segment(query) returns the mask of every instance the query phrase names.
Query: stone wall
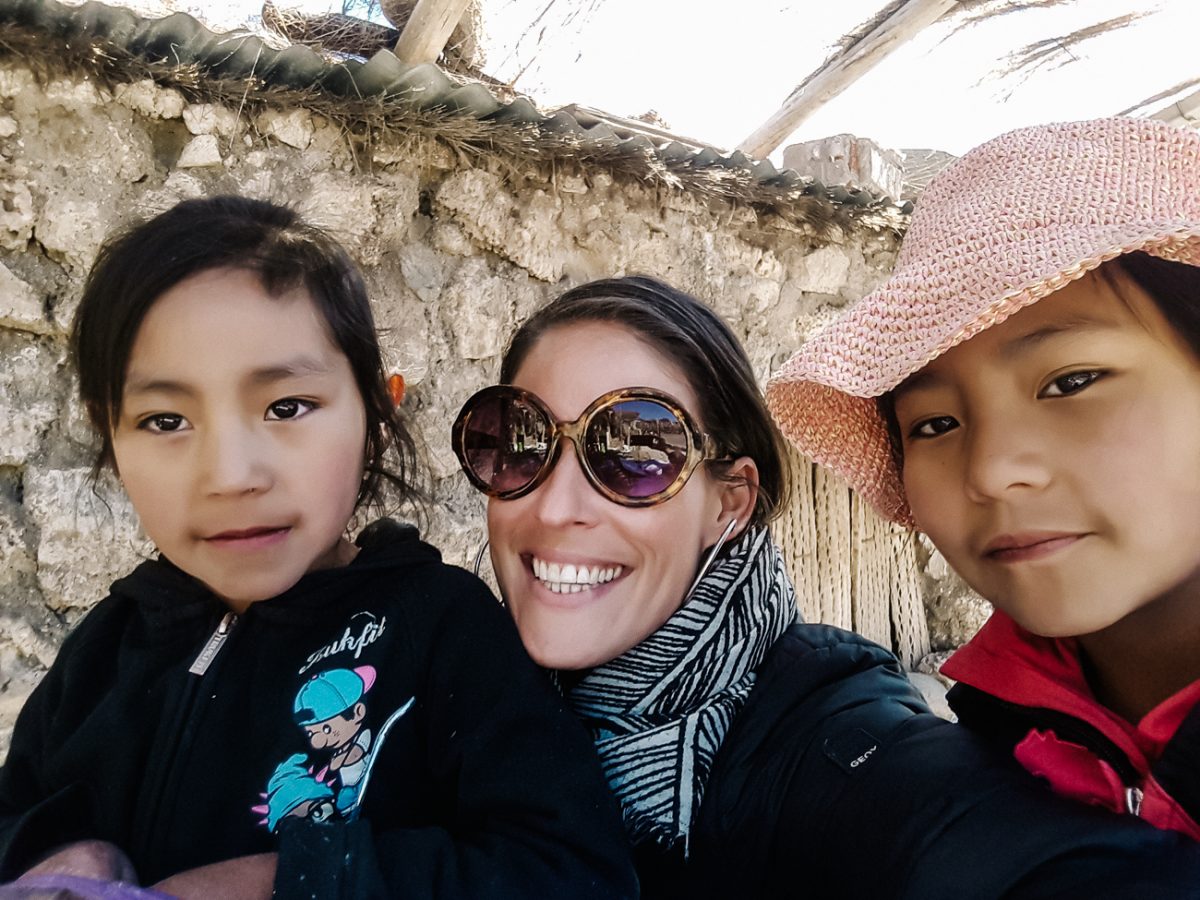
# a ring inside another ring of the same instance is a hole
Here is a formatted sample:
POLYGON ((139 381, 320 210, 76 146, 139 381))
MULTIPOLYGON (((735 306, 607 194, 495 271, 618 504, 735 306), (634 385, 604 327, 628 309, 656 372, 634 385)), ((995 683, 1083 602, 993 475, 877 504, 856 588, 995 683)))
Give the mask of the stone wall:
MULTIPOLYGON (((131 218, 152 215, 185 198, 230 191, 293 203, 345 242, 366 269, 390 366, 404 374, 410 389, 405 405, 423 442, 435 504, 425 531, 453 562, 468 563, 482 540, 482 503, 461 478, 449 445, 449 424, 464 398, 497 375, 498 357, 515 323, 570 284, 600 276, 638 272, 660 276, 710 301, 743 337, 762 378, 819 322, 878 283, 894 260, 896 237, 866 229, 819 242, 810 232, 748 207, 641 184, 598 171, 539 171, 507 159, 465 161, 439 144, 413 137, 365 150, 339 127, 302 109, 255 112, 188 102, 178 93, 146 82, 101 89, 81 80, 40 81, 18 63, 0 65, 0 735, 53 655, 66 630, 104 593, 109 582, 151 551, 127 504, 106 480, 93 488, 88 476, 95 445, 76 399, 65 355, 65 335, 87 271, 106 232, 131 218)), ((929 597, 950 596, 940 575, 929 581, 929 597)))

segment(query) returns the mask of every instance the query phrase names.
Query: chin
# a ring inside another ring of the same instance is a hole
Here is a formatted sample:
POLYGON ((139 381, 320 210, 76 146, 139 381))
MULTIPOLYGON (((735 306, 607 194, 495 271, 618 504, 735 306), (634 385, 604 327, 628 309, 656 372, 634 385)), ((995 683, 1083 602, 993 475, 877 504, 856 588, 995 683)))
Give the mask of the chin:
POLYGON ((521 637, 527 653, 536 664, 544 668, 554 670, 572 671, 590 668, 607 660, 596 658, 595 648, 582 648, 565 645, 561 641, 547 640, 538 640, 536 636, 528 636, 521 631, 521 637))

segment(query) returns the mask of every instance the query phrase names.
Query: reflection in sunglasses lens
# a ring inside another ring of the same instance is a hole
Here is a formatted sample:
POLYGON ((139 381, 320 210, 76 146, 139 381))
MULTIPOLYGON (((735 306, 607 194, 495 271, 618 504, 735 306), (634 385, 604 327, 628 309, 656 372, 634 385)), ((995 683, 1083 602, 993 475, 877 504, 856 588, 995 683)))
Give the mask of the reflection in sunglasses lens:
POLYGON ((584 436, 586 459, 597 479, 614 493, 630 498, 642 498, 659 493, 674 483, 686 463, 687 443, 683 422, 669 409, 654 400, 633 399, 618 402, 598 412, 592 419, 584 436))
POLYGON ((518 490, 531 482, 544 464, 548 450, 549 430, 545 416, 533 406, 511 397, 489 397, 477 405, 470 415, 463 438, 466 460, 473 473, 493 490, 503 492, 518 490))

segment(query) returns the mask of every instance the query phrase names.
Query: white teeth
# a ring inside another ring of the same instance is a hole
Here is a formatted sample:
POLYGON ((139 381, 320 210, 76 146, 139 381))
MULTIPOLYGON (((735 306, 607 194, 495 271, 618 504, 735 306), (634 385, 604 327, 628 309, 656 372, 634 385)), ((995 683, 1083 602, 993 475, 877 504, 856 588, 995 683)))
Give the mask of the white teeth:
POLYGON ((614 580, 623 572, 623 567, 619 566, 606 567, 551 563, 533 556, 532 566, 535 577, 554 593, 577 593, 614 580))

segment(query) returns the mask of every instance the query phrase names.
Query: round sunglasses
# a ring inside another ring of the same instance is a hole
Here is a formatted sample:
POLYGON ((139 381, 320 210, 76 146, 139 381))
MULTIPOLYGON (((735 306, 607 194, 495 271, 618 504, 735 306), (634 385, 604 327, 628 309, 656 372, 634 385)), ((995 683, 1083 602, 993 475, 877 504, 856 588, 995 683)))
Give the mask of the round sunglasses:
POLYGON ((466 401, 452 428, 453 449, 472 485, 489 496, 509 500, 530 493, 548 477, 561 451, 563 438, 573 443, 582 470, 591 486, 611 502, 630 507, 643 507, 661 503, 678 493, 701 461, 717 459, 710 440, 675 399, 651 388, 631 387, 605 393, 592 402, 575 421, 556 421, 544 402, 531 392, 504 384, 483 389, 466 401))

